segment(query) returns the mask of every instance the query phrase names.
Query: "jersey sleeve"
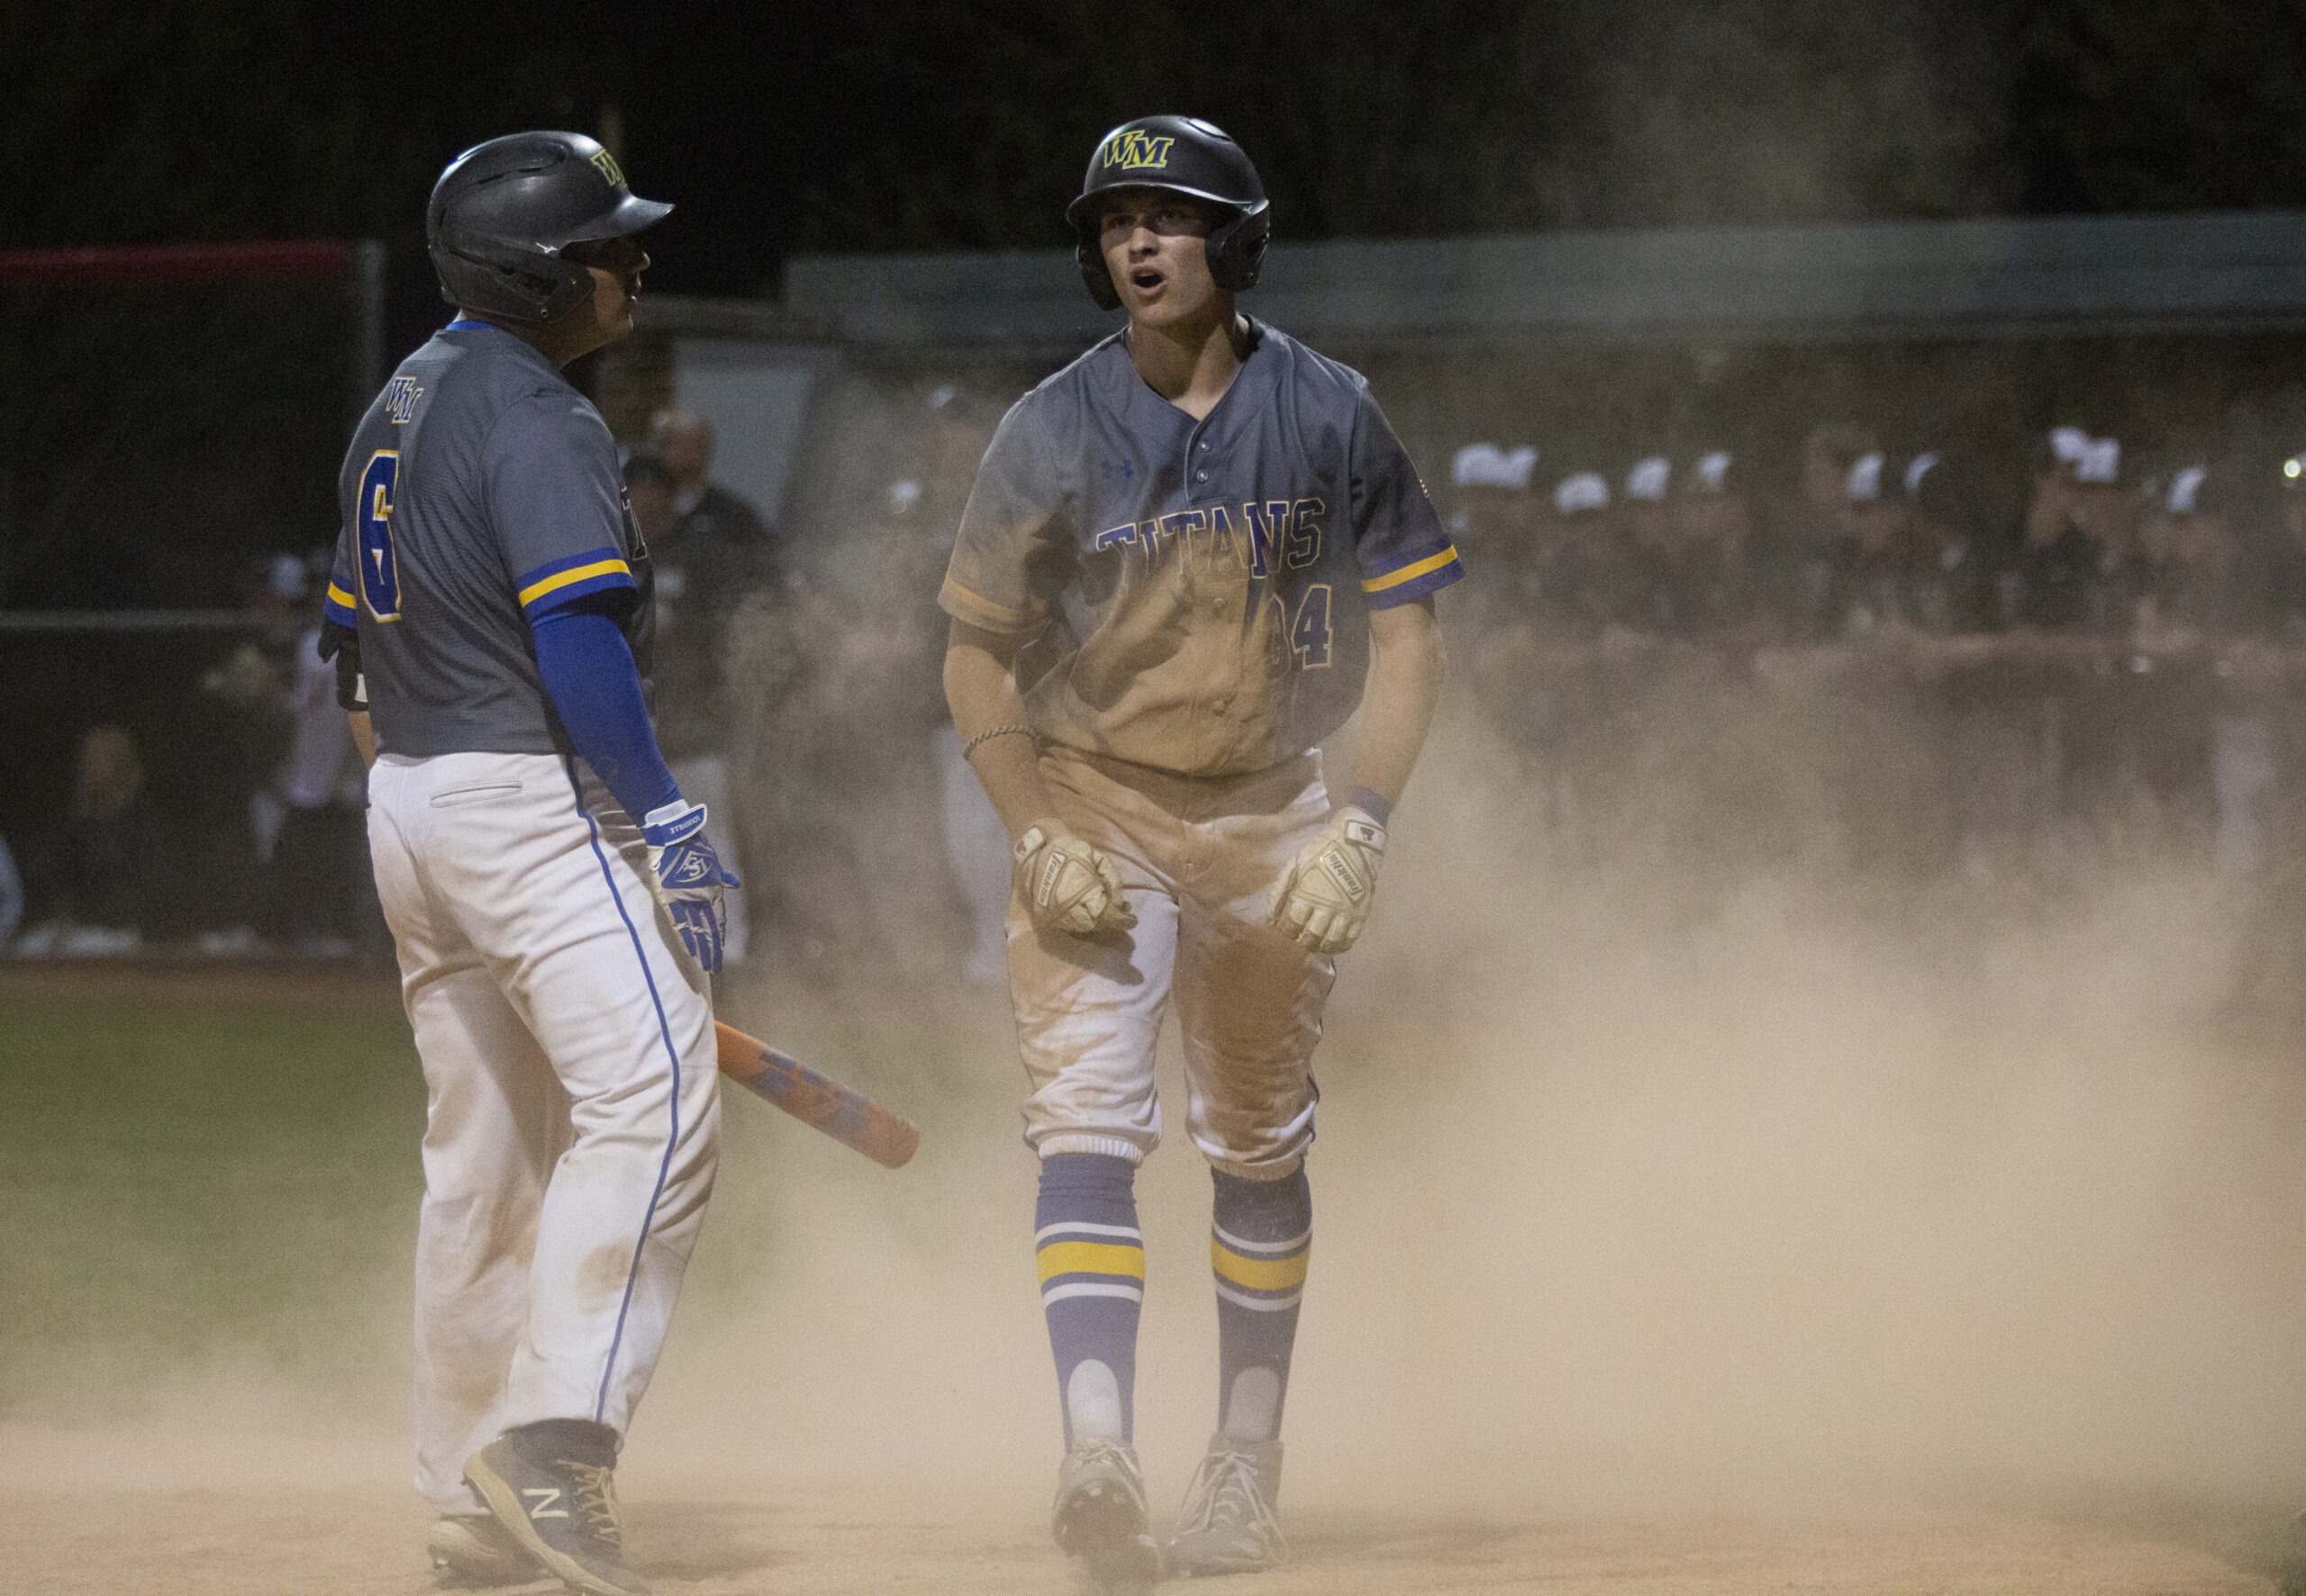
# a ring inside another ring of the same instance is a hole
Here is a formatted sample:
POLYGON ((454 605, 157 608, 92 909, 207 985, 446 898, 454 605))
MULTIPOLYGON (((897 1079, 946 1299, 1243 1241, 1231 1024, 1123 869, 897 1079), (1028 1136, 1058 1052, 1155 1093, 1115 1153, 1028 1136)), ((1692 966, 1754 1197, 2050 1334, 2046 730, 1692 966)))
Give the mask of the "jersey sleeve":
POLYGON ((548 394, 523 400, 503 413, 490 432, 485 457, 487 509, 524 618, 531 623, 589 594, 638 591, 623 540, 622 485, 613 440, 597 413, 583 402, 548 394))
POLYGON ((353 563, 356 557, 350 528, 340 530, 334 554, 329 580, 322 600, 322 619, 346 628, 358 630, 358 575, 353 563))
POLYGON ((965 509, 940 597, 940 608, 956 618, 992 632, 1020 636, 1040 629, 1050 603, 1045 578, 1053 559, 1073 547, 1062 517, 1063 488, 1050 467, 1040 427, 1022 402, 1005 416, 986 452, 965 509))
POLYGON ((1352 526, 1364 595, 1371 610, 1388 608, 1417 600, 1462 578, 1465 571, 1419 476, 1373 396, 1362 390, 1351 451, 1352 526))

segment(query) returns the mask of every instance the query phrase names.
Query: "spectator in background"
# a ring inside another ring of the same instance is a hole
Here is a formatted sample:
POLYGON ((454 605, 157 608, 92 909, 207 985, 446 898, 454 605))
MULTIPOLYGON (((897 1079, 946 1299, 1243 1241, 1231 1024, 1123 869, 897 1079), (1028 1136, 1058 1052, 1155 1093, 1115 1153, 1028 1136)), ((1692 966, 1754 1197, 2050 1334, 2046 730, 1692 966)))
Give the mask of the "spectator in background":
POLYGON ((1891 628, 1938 636, 1976 630, 1984 624, 1984 599, 1975 546, 1983 540, 1982 506, 1965 472, 1946 463, 1937 451, 1924 450, 1897 467, 1878 450, 1861 457, 1853 466, 1845 486, 1849 503, 1846 534, 1831 548, 1828 559, 1832 608, 1841 637, 1855 640, 1891 628))
MULTIPOLYGON (((266 877, 258 927, 300 957, 338 957, 351 953, 356 936, 382 929, 381 911, 365 912, 374 891, 365 843, 365 769, 354 748, 346 716, 337 703, 334 666, 319 657, 320 628, 315 624, 300 632, 289 659, 286 698, 291 740, 285 757, 269 780, 252 794, 250 803, 257 857, 266 877)), ((332 550, 322 549, 306 564, 325 575, 332 550)))
POLYGON ((24 900, 22 882, 13 857, 4 838, 0 838, 0 950, 4 950, 22 920, 24 900))
POLYGON ((2128 630, 2137 591, 2131 540, 2141 503, 2122 476, 2122 445, 2114 438, 2093 438, 2079 428, 2059 427, 2037 454, 2025 522, 2025 545, 2018 567, 2022 587, 2020 620, 2044 629, 2103 634, 2128 630))
POLYGON ((2161 797, 2206 797, 2214 826, 2214 861, 2235 880, 2254 878, 2266 853, 2265 810, 2279 773, 2271 709, 2255 684, 2213 664, 2210 649, 2241 631, 2250 607, 2244 587, 2243 503, 2234 474, 2195 463, 2176 469, 2155 494, 2136 524, 2136 558, 2141 582, 2133 671, 2148 663, 2166 689, 2159 703, 2170 723, 2147 725, 2146 740, 2159 757, 2145 760, 2148 781, 2161 797))
POLYGON ((28 955, 113 956, 135 952, 141 944, 147 879, 143 840, 149 834, 143 766, 129 731, 118 726, 98 726, 83 735, 77 753, 74 785, 65 824, 28 858, 35 892, 53 911, 52 918, 26 933, 19 950, 28 955))
POLYGON ((1621 521, 1608 479, 1599 472, 1584 470, 1566 473, 1553 485, 1553 512, 1539 549, 1539 593, 1534 618, 1542 632, 1565 640, 1592 641, 1630 609, 1632 571, 1621 521))
POLYGON ((1688 639, 1725 635, 1739 630, 1747 616, 1746 549, 1750 526, 1742 497, 1731 478, 1731 457, 1725 451, 1704 452, 1692 469, 1677 469, 1666 455, 1651 456, 1637 463, 1628 474, 1624 491, 1633 600, 1626 623, 1663 635, 1688 639))
POLYGON ((2194 633, 2221 635, 2233 630, 2239 615, 2241 595, 2237 585, 2243 540, 2231 512, 2237 508, 2229 485, 2200 464, 2180 467, 2154 496, 2136 522, 2135 559, 2140 588, 2140 626, 2150 632, 2181 629, 2194 633))
POLYGON ((1978 467, 1962 456, 1925 449, 1906 463, 1902 481, 1912 566, 1914 625, 1942 636, 1986 630, 1993 621, 1993 510, 1978 467))
POLYGON ((1637 630, 1668 636, 1687 635, 1688 622, 1675 601, 1674 578, 1680 565, 1682 524, 1668 498, 1673 477, 1672 463, 1662 454, 1639 459, 1627 473, 1622 487, 1623 551, 1625 601, 1623 612, 1613 618, 1637 630))
POLYGON ((1839 568, 1848 561, 1853 537, 1854 506, 1862 501, 1869 456, 1878 494, 1879 449, 1868 432, 1850 422, 1834 422, 1814 426, 1803 440, 1794 495, 1781 505, 1767 556, 1771 585, 1776 592, 1781 627, 1794 640, 1817 641, 1840 635, 1844 622, 1837 578, 1839 568))
POLYGON ((1482 572, 1481 583, 1462 585, 1450 600, 1450 644, 1459 649, 1478 645, 1483 639, 1529 617, 1539 599, 1542 500, 1530 491, 1530 477, 1539 457, 1536 447, 1524 445, 1509 451, 1484 441, 1459 448, 1453 459, 1452 478, 1456 505, 1448 521, 1453 541, 1470 567, 1482 572))
MULTIPOLYGON (((755 507, 708 477, 715 440, 711 424, 692 411, 668 407, 651 418, 649 449, 629 458, 625 474, 635 517, 654 566, 657 599, 655 673, 658 741, 680 790, 709 811, 708 829, 717 850, 741 879, 750 875, 744 812, 728 773, 736 709, 730 688, 729 650, 731 624, 741 612, 747 625, 776 624, 785 607, 787 576, 775 536, 755 507)), ((727 889, 725 965, 741 964, 749 944, 749 909, 745 889, 727 889)))
MULTIPOLYGON (((959 517, 996 419, 957 384, 940 383, 927 394, 928 422, 917 476, 892 486, 889 510, 904 530, 892 570, 906 593, 918 594, 911 635, 920 654, 908 672, 922 684, 940 683, 949 621, 933 602, 958 530, 959 517)), ((940 688, 931 703, 922 705, 940 793, 947 860, 971 926, 970 947, 963 960, 962 978, 975 986, 1007 990, 1006 919, 1011 893, 1012 864, 1008 834, 966 758, 940 688)))
POLYGON ((1724 638, 1743 634, 1749 642, 1756 616, 1751 567, 1752 516, 1738 461, 1727 450, 1711 449, 1700 455, 1693 468, 1684 474, 1673 504, 1678 526, 1679 565, 1674 576, 1675 610, 1697 633, 1724 638))

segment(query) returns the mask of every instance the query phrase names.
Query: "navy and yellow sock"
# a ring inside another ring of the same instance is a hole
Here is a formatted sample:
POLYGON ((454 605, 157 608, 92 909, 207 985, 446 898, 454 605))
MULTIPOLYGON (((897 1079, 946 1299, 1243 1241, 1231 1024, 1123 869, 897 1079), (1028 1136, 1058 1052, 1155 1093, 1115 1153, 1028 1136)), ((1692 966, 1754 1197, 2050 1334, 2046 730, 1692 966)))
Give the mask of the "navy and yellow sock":
POLYGON ((1312 1217, 1309 1185, 1302 1166, 1290 1176, 1276 1182, 1255 1182, 1212 1171, 1215 1188, 1211 1249, 1220 1326, 1221 1387, 1219 1428, 1237 1439, 1263 1440, 1277 1438, 1310 1254, 1312 1217))
POLYGON ((1102 1434, 1125 1442, 1131 1438, 1135 1348, 1142 1299, 1144 1260, 1133 1196, 1134 1165, 1120 1156, 1061 1153, 1042 1159, 1036 1216, 1038 1265, 1045 1313, 1058 1374, 1068 1450, 1078 1434, 1102 1434))

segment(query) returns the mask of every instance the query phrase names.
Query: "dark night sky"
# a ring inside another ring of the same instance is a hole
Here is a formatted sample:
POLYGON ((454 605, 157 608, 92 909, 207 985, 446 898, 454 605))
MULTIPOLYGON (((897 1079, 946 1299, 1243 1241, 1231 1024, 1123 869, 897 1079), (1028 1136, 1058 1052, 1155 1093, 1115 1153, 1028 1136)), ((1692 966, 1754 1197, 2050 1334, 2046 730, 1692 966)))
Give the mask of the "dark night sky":
POLYGON ((682 207, 658 237, 658 289, 757 293, 792 249, 1050 246, 1063 241, 1057 214, 1099 131, 1148 109, 1190 109, 1226 123, 1266 170, 1283 236, 1426 234, 1512 228, 2306 204, 2306 3, 2270 0, 2216 5, 2154 0, 1891 0, 1658 6, 1620 0, 1227 3, 1119 7, 1094 1, 650 7, 592 4, 378 8, 244 0, 149 6, 0 0, 0 154, 19 187, 0 224, 6 244, 367 233, 413 245, 429 181, 456 150, 495 133, 543 122, 597 131, 604 105, 621 109, 634 186, 682 207))

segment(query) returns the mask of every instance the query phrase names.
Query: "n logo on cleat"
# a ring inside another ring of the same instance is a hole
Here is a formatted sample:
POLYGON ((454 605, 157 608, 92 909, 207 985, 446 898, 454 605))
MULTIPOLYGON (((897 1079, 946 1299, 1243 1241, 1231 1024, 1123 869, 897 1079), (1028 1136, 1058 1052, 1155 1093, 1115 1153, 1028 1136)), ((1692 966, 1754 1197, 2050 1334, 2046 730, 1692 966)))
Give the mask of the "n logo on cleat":
POLYGON ((523 1488, 522 1493, 524 1497, 534 1499, 529 1510, 529 1518, 533 1520, 554 1518, 566 1519, 570 1515, 565 1508, 555 1506, 563 1494, 561 1488, 523 1488))

